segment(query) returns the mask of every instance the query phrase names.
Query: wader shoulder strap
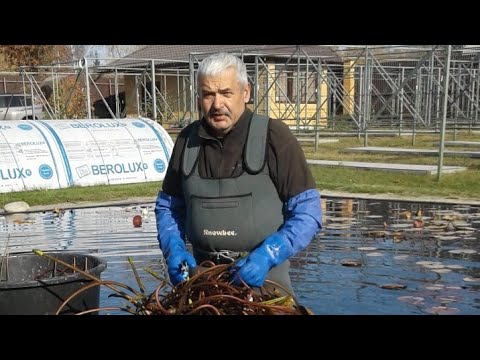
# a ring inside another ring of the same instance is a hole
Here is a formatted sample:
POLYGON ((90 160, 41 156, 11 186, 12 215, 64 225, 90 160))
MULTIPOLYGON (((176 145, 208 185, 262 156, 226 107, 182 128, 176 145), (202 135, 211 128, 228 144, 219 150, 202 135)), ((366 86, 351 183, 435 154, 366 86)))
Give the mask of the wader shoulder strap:
POLYGON ((245 165, 250 172, 254 174, 258 173, 263 169, 265 162, 269 117, 267 116, 257 114, 253 114, 249 127, 246 146, 244 155, 245 165))
POLYGON ((200 147, 200 138, 198 135, 198 130, 200 125, 200 121, 193 122, 193 124, 185 145, 183 153, 182 171, 185 176, 189 176, 196 162, 199 153, 200 147))

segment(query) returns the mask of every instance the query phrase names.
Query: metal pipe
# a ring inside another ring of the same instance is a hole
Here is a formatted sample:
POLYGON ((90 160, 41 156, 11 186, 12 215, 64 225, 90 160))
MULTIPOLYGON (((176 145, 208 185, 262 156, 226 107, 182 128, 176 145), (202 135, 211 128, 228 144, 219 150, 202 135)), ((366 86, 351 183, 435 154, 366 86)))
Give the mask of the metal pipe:
POLYGON ((296 127, 297 133, 299 132, 300 114, 300 48, 301 47, 297 46, 297 67, 296 96, 296 127))
POLYGON ((85 57, 82 59, 85 73, 86 98, 87 106, 86 104, 87 109, 87 113, 88 119, 92 119, 91 107, 90 90, 89 77, 88 59, 85 57))
POLYGON ((153 120, 157 121, 157 112, 156 93, 155 74, 155 60, 152 59, 151 62, 151 79, 152 77, 151 84, 152 101, 153 113, 153 120))
POLYGON ((118 79, 118 73, 117 69, 115 69, 114 80, 114 84, 115 100, 116 108, 115 106, 116 117, 119 118, 121 117, 120 106, 119 92, 118 79))
POLYGON ((321 111, 321 78, 320 74, 321 68, 321 61, 319 58, 318 63, 318 68, 316 80, 317 81, 316 92, 316 108, 315 129, 315 152, 319 151, 318 150, 319 134, 319 130, 321 111))
POLYGON ((442 172, 444 151, 445 135, 446 122, 448 101, 449 76, 450 70, 451 46, 452 45, 448 45, 446 52, 446 59, 444 71, 444 82, 443 87, 444 91, 443 102, 443 109, 441 129, 440 138, 439 153, 439 157, 437 175, 438 182, 441 178, 442 172))

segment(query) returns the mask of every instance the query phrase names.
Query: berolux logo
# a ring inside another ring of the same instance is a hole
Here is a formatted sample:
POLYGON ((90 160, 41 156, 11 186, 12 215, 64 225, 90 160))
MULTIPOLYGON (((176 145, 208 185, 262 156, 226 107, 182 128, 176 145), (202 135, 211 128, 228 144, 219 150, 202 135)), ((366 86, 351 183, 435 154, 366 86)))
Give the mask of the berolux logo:
POLYGON ((100 123, 94 122, 92 123, 79 123, 71 124, 69 125, 73 128, 100 128, 113 128, 126 127, 127 125, 128 124, 119 122, 105 123, 100 123))
POLYGON ((232 230, 212 230, 204 229, 203 231, 203 235, 210 236, 237 236, 237 235, 236 231, 232 230))
POLYGON ((142 172, 148 168, 148 164, 141 162, 132 162, 130 163, 105 164, 97 165, 91 165, 91 171, 93 175, 103 175, 114 174, 131 173, 142 172))
POLYGON ((19 179, 25 178, 31 176, 32 173, 30 169, 18 168, 0 168, 0 179, 4 180, 19 179))

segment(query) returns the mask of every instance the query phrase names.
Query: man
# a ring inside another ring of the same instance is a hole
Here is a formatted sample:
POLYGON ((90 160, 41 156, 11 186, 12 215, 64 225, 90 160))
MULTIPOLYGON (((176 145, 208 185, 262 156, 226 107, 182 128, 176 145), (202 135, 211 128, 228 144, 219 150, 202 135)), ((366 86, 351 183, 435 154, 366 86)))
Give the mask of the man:
POLYGON ((237 56, 221 53, 206 57, 199 65, 197 76, 199 103, 203 117, 182 130, 176 141, 162 189, 158 195, 155 208, 159 243, 166 259, 171 283, 176 284, 186 279, 185 264, 192 270, 203 260, 211 260, 217 263, 231 262, 249 252, 236 263, 235 282, 243 281, 254 288, 262 286, 266 278, 276 282, 292 292, 289 275, 289 258, 306 247, 321 227, 321 214, 320 197, 300 146, 288 127, 280 120, 274 120, 253 114, 246 106, 250 98, 250 86, 248 82, 245 64, 237 56), (192 244, 194 258, 186 249, 185 239, 192 244))

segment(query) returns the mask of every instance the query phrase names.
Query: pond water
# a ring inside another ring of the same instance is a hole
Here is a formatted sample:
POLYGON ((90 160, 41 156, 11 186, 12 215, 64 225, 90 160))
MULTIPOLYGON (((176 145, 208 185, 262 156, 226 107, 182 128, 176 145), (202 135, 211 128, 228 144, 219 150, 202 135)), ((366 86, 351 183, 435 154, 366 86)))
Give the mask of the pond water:
MULTIPOLYGON (((480 206, 462 206, 367 200, 324 198, 322 204, 324 218, 322 231, 307 248, 291 259, 291 275, 293 288, 300 303, 318 314, 480 314, 480 206)), ((158 282, 142 268, 148 268, 160 274, 165 274, 164 262, 157 243, 153 203, 144 205, 100 207, 0 216, 0 249, 3 256, 7 246, 8 253, 27 252, 32 249, 92 252, 107 260, 108 266, 102 274, 102 280, 115 280, 139 289, 126 258, 131 256, 149 292, 153 291, 158 282), (142 227, 134 227, 132 222, 134 215, 141 215, 143 219, 142 227)), ((124 304, 122 299, 109 297, 112 291, 102 286, 101 290, 100 307, 124 304)))

